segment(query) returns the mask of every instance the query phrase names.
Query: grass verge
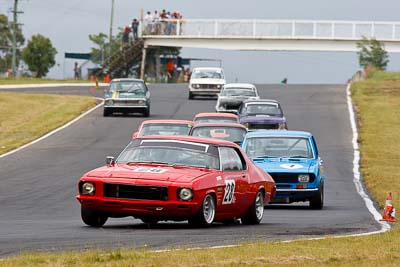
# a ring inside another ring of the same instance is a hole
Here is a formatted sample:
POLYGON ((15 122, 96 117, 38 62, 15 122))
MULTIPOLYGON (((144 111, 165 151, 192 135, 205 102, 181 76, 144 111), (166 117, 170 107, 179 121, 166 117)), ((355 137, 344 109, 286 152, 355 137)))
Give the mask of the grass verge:
POLYGON ((91 83, 87 80, 57 80, 49 79, 31 78, 0 78, 0 85, 5 85, 24 84, 40 84, 59 83, 91 83))
MULTIPOLYGON (((261 243, 249 244, 234 248, 195 250, 186 251, 182 250, 159 253, 139 249, 133 250, 98 251, 93 250, 82 253, 71 252, 59 253, 41 253, 26 254, 16 257, 3 260, 0 265, 9 266, 138 266, 263 266, 271 265, 282 266, 400 266, 400 231, 397 226, 394 230, 383 234, 363 237, 329 238, 324 240, 302 241, 297 241, 289 243, 261 243)), ((400 75, 395 73, 391 74, 376 73, 371 79, 354 84, 352 88, 353 99, 359 117, 360 129, 360 140, 362 156, 362 172, 366 185, 374 197, 383 205, 387 190, 393 191, 395 199, 394 204, 398 207, 399 201, 400 183, 396 183, 394 175, 398 172, 398 163, 400 155, 397 135, 400 131, 400 119, 399 115, 400 99, 400 75)))
POLYGON ((86 110, 95 105, 96 100, 90 97, 50 95, 16 93, 0 92, 0 154, 7 152, 31 141, 62 125, 76 117, 86 110))

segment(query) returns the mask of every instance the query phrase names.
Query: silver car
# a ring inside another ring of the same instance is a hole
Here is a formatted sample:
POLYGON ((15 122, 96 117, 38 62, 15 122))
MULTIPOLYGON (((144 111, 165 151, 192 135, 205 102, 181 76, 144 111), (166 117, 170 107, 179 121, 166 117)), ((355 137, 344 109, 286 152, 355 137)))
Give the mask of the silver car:
POLYGON ((226 84, 223 88, 218 96, 217 104, 216 104, 215 108, 217 112, 228 112, 236 114, 239 108, 243 101, 248 100, 256 100, 260 99, 258 92, 254 84, 234 83, 230 84, 226 84))
POLYGON ((108 87, 105 91, 104 112, 103 111, 104 116, 108 116, 113 114, 115 112, 123 113, 136 112, 142 113, 144 117, 148 117, 150 114, 150 93, 144 81, 139 79, 123 78, 125 79, 113 79, 108 87))

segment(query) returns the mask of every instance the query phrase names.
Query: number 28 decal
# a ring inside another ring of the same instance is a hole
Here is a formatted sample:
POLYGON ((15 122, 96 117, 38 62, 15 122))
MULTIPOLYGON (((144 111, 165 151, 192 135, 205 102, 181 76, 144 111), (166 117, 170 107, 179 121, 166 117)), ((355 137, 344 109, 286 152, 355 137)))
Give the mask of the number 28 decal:
POLYGON ((225 180, 225 191, 223 200, 222 204, 230 204, 234 202, 234 198, 235 182, 234 180, 225 180))

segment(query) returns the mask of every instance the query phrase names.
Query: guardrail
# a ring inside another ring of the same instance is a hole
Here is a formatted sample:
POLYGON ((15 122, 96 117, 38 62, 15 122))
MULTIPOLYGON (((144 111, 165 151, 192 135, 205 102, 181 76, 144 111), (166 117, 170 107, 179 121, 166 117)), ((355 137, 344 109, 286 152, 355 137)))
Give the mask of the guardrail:
POLYGON ((319 21, 297 20, 228 20, 216 19, 212 20, 204 19, 198 20, 193 19, 175 20, 165 20, 154 22, 143 21, 141 24, 141 36, 144 38, 159 37, 168 38, 240 38, 263 39, 316 39, 339 40, 359 40, 364 36, 368 38, 375 38, 381 41, 400 41, 400 22, 383 22, 361 21, 319 21))

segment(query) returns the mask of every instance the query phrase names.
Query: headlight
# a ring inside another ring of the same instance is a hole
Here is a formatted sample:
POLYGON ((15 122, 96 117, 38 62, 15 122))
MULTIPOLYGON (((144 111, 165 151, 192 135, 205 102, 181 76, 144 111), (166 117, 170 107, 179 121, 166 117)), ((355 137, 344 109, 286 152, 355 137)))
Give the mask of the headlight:
POLYGON ((298 176, 298 181, 301 182, 307 182, 305 183, 309 182, 310 178, 308 174, 301 174, 299 175, 298 176))
POLYGON ((144 100, 140 100, 139 99, 138 104, 145 104, 145 101, 144 100))
POLYGON ((95 191, 95 185, 93 183, 89 182, 84 182, 81 187, 81 193, 84 195, 94 195, 95 191))
POLYGON ((287 127, 286 123, 279 123, 279 128, 280 130, 284 130, 288 128, 287 127))
POLYGON ((196 89, 200 88, 200 85, 198 84, 192 84, 192 88, 196 88, 196 89))
POLYGON ((178 195, 181 200, 186 201, 190 201, 193 197, 193 191, 189 188, 184 188, 180 189, 180 190, 178 195))
POLYGON ((110 106, 113 105, 114 101, 113 103, 113 100, 107 100, 106 99, 105 104, 110 106))
POLYGON ((222 86, 220 85, 215 86, 218 88, 216 89, 221 89, 222 86))

